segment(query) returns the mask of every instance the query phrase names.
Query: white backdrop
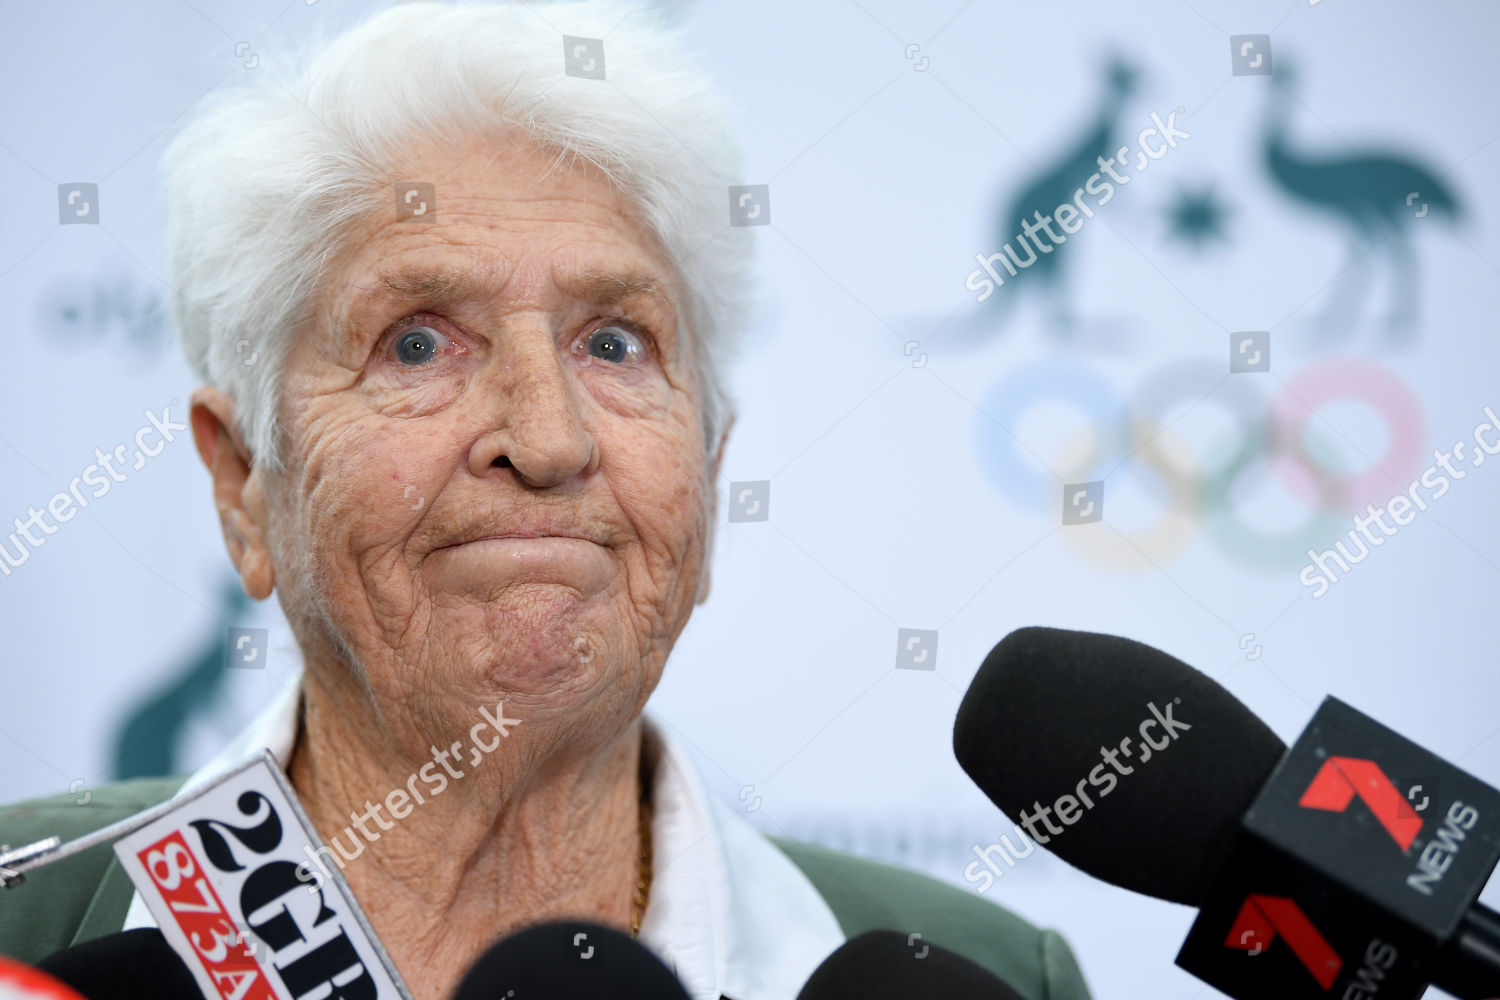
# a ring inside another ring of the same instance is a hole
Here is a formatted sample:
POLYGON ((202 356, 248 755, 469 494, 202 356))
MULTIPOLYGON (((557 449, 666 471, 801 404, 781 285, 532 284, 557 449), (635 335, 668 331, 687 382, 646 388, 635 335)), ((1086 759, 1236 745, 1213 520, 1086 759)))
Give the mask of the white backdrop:
MULTIPOLYGON (((742 184, 769 184, 770 225, 756 231, 764 296, 733 381, 740 410, 719 494, 727 516, 731 482, 769 482, 769 520, 720 524, 711 599, 691 620, 651 706, 695 752, 712 787, 761 826, 917 867, 961 886, 972 848, 1012 829, 952 761, 952 714, 985 652, 1012 627, 1045 623, 1126 634, 1163 647, 1216 677, 1290 741, 1325 694, 1334 693, 1493 784, 1500 783, 1500 680, 1486 635, 1500 583, 1500 464, 1475 467, 1320 598, 1297 580, 1307 545, 1343 539, 1355 495, 1383 504, 1500 404, 1494 315, 1500 304, 1500 122, 1492 103, 1500 8, 1475 2, 1151 0, 1142 4, 775 0, 671 6, 737 110, 749 160, 742 184), (1102 124, 1120 146, 1172 111, 1189 137, 1139 171, 1043 266, 997 289, 981 322, 964 276, 1018 232, 1008 208, 1035 182, 1084 184, 1068 160, 1102 124), (1215 479, 1249 441, 1248 464, 1209 502, 1172 507, 1144 451, 1090 465, 1078 456, 1116 431, 1129 400, 1162 409, 1161 465, 1215 479), (1264 460, 1265 400, 1309 398, 1319 379, 1337 388, 1309 421, 1306 454, 1364 485, 1324 502, 1293 459, 1264 460), (1104 481, 1101 523, 1062 525, 1064 482, 1104 481), (898 628, 938 630, 934 670, 895 669, 898 628), (1230 343, 1247 330, 1269 333, 1271 371, 1228 375, 1230 343), (1351 253, 1362 202, 1387 204, 1401 200, 1397 227, 1351 253), (1233 72, 1238 35, 1268 35, 1274 77, 1233 72), (1157 374, 1190 360, 1216 375, 1164 389, 1157 374), (1272 169, 1268 131, 1285 128, 1285 169, 1272 169), (1262 400, 1248 425, 1230 407, 1241 392, 1262 400), (1097 425, 1072 400, 1075 389, 1111 418, 1097 425), (1110 60, 1131 70, 1132 87, 1116 90, 1110 60)), ((166 295, 158 154, 177 123, 207 91, 239 82, 257 57, 358 19, 371 6, 334 0, 26 4, 0 0, 10 79, 0 105, 0 292, 11 305, 0 433, 0 535, 163 408, 180 424, 193 385, 160 307, 166 295), (97 225, 59 225, 58 185, 97 184, 97 225)), ((91 789, 114 775, 128 719, 138 767, 160 755, 176 771, 206 760, 297 668, 297 650, 275 604, 235 602, 205 474, 185 431, 0 577, 6 712, 0 722, 0 800, 91 789), (223 667, 229 627, 269 629, 263 669, 223 667)), ((1101 999, 1215 995, 1171 964, 1192 914, 1097 883, 1037 851, 985 895, 1067 935, 1101 999)))

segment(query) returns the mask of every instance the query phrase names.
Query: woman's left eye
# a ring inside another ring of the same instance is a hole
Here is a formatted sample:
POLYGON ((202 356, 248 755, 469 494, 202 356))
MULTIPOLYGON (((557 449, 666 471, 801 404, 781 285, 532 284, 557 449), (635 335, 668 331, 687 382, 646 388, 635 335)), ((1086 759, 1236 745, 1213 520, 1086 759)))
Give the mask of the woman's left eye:
POLYGON ((640 338, 632 332, 618 325, 604 325, 593 331, 586 340, 586 349, 591 356, 620 364, 636 363, 644 359, 646 349, 640 338))
POLYGON ((400 364, 410 367, 418 367, 426 363, 439 353, 448 342, 448 337, 430 326, 417 326, 402 332, 393 343, 392 354, 400 364))

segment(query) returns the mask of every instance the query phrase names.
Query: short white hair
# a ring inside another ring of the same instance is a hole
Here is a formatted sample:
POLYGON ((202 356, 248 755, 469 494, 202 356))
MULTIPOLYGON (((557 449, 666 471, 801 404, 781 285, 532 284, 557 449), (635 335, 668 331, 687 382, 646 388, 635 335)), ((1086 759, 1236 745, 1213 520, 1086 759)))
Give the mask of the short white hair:
POLYGON ((174 316, 186 357, 198 376, 236 400, 235 425, 257 463, 274 472, 284 468, 276 410, 290 336, 313 321, 322 277, 350 234, 375 213, 394 213, 397 154, 416 137, 488 133, 515 126, 543 149, 596 165, 633 203, 679 273, 683 299, 679 325, 695 338, 705 448, 711 453, 734 410, 723 379, 750 307, 751 234, 730 224, 728 186, 743 183, 741 154, 724 103, 702 71, 688 62, 680 34, 649 7, 635 10, 601 0, 569 0, 537 5, 412 2, 392 6, 281 69, 266 57, 247 87, 217 95, 173 140, 162 156, 168 191, 168 234, 174 316), (569 75, 565 68, 563 35, 603 40, 605 79, 569 75))

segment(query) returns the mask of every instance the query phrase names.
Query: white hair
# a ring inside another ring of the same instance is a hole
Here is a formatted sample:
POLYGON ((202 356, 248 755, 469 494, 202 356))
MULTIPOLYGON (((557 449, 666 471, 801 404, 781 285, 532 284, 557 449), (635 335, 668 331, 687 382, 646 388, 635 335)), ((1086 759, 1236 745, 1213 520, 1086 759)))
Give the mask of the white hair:
POLYGON ((276 410, 290 335, 310 329, 324 272, 350 234, 375 213, 395 213, 395 162, 412 138, 486 134, 511 125, 560 158, 583 159, 599 168, 633 203, 679 273, 683 299, 679 324, 695 339, 705 446, 711 452, 734 413, 723 376, 749 309, 751 246, 747 230, 730 226, 728 185, 741 183, 741 155, 723 103, 703 73, 686 61, 679 34, 650 9, 633 10, 604 0, 569 0, 537 5, 412 2, 385 9, 282 71, 265 54, 251 86, 220 94, 185 127, 165 151, 174 314, 185 355, 199 377, 236 400, 236 427, 257 463, 274 472, 284 468, 276 410), (563 35, 603 40, 605 79, 569 75, 565 68, 563 35))

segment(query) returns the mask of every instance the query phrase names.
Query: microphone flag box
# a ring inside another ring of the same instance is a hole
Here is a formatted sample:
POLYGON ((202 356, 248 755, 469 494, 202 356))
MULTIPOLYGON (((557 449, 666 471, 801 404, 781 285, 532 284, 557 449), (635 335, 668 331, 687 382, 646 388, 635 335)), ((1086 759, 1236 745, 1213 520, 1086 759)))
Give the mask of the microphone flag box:
POLYGON ((183 796, 174 810, 114 843, 115 854, 167 939, 208 996, 233 1000, 295 1000, 310 993, 359 1000, 411 1000, 411 996, 335 865, 313 874, 307 863, 323 846, 282 771, 268 750, 183 796))
POLYGON ((1240 1000, 1295 1000, 1336 997, 1346 1000, 1399 1000, 1419 997, 1435 975, 1434 961, 1442 945, 1452 938, 1500 859, 1500 792, 1335 698, 1327 696, 1296 743, 1287 751, 1241 822, 1230 859, 1205 901, 1177 958, 1178 966, 1240 1000))

